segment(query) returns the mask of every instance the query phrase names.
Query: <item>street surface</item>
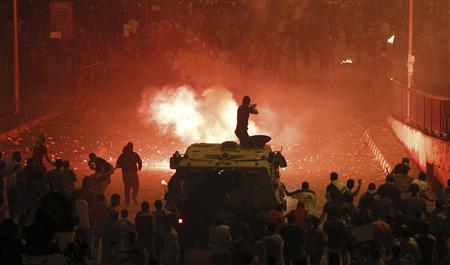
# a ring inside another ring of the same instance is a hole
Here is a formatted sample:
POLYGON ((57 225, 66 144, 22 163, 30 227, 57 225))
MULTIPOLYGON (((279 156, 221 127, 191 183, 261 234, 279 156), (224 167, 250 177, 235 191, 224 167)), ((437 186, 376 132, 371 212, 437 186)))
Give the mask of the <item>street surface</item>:
MULTIPOLYGON (((262 94, 255 93, 259 106, 269 106, 272 111, 279 112, 283 120, 273 126, 275 130, 279 126, 291 126, 290 131, 298 134, 298 141, 293 143, 284 139, 273 139, 271 143, 274 150, 283 148, 283 152, 288 161, 288 168, 282 171, 282 180, 289 189, 295 189, 304 181, 309 181, 311 188, 317 192, 320 206, 324 203, 324 192, 330 172, 334 171, 338 172, 342 181, 351 178, 364 180, 362 192, 364 192, 369 182, 381 183, 385 175, 378 163, 372 157, 368 148, 361 140, 362 129, 361 125, 367 114, 374 115, 370 110, 372 96, 367 98, 367 92, 360 82, 312 82, 296 85, 278 84, 284 87, 286 93, 280 93, 276 96, 264 98, 262 94)), ((45 132, 48 136, 48 150, 53 159, 60 158, 69 160, 77 172, 79 186, 83 177, 91 173, 87 166, 88 153, 93 152, 114 164, 124 145, 129 141, 133 142, 136 150, 144 160, 144 168, 140 175, 140 186, 139 201, 146 200, 152 201, 163 196, 165 188, 160 184, 163 179, 167 181, 173 173, 168 167, 170 157, 174 151, 184 152, 186 146, 172 136, 162 135, 157 126, 146 125, 138 112, 142 92, 150 88, 138 85, 119 82, 110 87, 99 89, 95 97, 81 99, 87 102, 86 106, 73 111, 63 112, 62 117, 53 120, 42 126, 35 127, 25 134, 9 139, 1 144, 1 150, 6 153, 4 158, 9 158, 12 151, 17 150, 21 151, 25 159, 31 155, 32 146, 39 132, 45 132)), ((107 192, 107 196, 113 193, 123 193, 122 188, 121 172, 117 171, 107 192)), ((265 118, 256 116, 256 124, 265 118)), ((319 210, 314 214, 321 214, 319 210)))

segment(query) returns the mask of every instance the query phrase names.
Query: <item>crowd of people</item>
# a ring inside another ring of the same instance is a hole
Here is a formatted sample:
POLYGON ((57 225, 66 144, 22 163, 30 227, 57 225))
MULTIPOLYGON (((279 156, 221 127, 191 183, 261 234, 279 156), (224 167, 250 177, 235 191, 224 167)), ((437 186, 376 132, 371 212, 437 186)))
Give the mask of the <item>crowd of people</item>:
MULTIPOLYGON (((40 135, 33 149, 33 154, 22 168, 21 152, 15 151, 8 162, 0 158, 0 170, 2 178, 0 217, 0 260, 6 264, 65 264, 182 264, 190 261, 184 243, 181 214, 173 203, 156 200, 151 208, 149 201, 140 201, 140 209, 132 219, 129 215, 130 204, 137 205, 138 173, 142 166, 142 162, 138 154, 134 152, 132 142, 126 145, 115 166, 91 152, 88 163, 94 174, 82 178, 80 187, 76 188, 77 177, 69 162, 59 159, 52 161, 49 157, 44 135, 40 135), (119 194, 112 194, 107 203, 105 193, 116 167, 123 169, 125 203, 119 194), (45 164, 51 165, 53 169, 47 170, 45 164)), ((361 195, 362 180, 348 179, 344 185, 336 172, 330 173, 330 182, 326 188, 326 202, 322 209, 317 209, 317 195, 305 180, 297 191, 289 191, 283 186, 286 195, 296 199, 298 203, 295 209, 287 212, 281 205, 263 211, 238 208, 232 217, 217 216, 217 222, 209 229, 209 243, 211 254, 210 264, 325 264, 432 265, 449 264, 448 252, 450 201, 450 185, 437 196, 431 191, 424 173, 420 173, 416 180, 409 177, 409 158, 404 158, 386 178, 386 182, 378 187, 373 183, 368 184, 367 190, 361 195)))
MULTIPOLYGON (((25 72, 29 71, 28 79, 36 75, 49 60, 68 65, 67 70, 75 72, 82 66, 121 54, 127 67, 136 65, 136 60, 170 67, 177 52, 183 48, 223 58, 240 66, 242 71, 258 68, 271 74, 294 78, 306 72, 316 72, 327 77, 344 59, 350 59, 354 65, 363 65, 373 76, 374 70, 381 77, 393 77, 398 80, 404 80, 407 49, 408 2, 338 1, 205 1, 201 0, 181 1, 145 1, 133 0, 109 2, 108 1, 73 1, 73 38, 61 40, 53 40, 48 38, 49 24, 41 17, 49 17, 49 10, 44 1, 24 1, 29 3, 21 5, 21 61, 25 72), (387 44, 387 38, 396 35, 392 44, 387 44)), ((445 24, 445 5, 436 0, 421 4, 416 16, 426 18, 433 17, 433 22, 416 26, 416 59, 418 81, 424 80, 428 82, 440 80, 439 70, 431 71, 435 67, 445 70, 448 51, 446 47, 436 46, 434 50, 427 46, 431 43, 446 43, 444 31, 433 31, 428 28, 445 24), (429 60, 418 60, 422 57, 440 59, 438 66, 427 65, 429 60)), ((5 20, 1 33, 6 41, 2 43, 2 64, 12 67, 12 24, 10 7, 6 2, 1 5, 5 20)))

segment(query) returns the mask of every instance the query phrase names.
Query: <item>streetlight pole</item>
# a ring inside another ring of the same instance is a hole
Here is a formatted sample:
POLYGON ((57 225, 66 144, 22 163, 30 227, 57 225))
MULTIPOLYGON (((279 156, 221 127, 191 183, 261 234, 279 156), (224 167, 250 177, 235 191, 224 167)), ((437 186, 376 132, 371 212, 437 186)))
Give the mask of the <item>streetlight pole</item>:
POLYGON ((414 67, 413 69, 415 59, 413 55, 413 40, 414 34, 413 36, 414 16, 414 0, 409 0, 409 20, 408 41, 408 49, 407 70, 408 74, 407 83, 407 118, 406 116, 408 123, 410 120, 410 89, 412 88, 413 84, 413 79, 414 67))
POLYGON ((13 53, 14 67, 14 93, 15 105, 15 109, 14 113, 19 115, 20 111, 20 81, 19 54, 19 36, 18 13, 18 5, 17 0, 14 0, 13 5, 13 13, 14 11, 13 20, 13 45, 14 49, 13 53))

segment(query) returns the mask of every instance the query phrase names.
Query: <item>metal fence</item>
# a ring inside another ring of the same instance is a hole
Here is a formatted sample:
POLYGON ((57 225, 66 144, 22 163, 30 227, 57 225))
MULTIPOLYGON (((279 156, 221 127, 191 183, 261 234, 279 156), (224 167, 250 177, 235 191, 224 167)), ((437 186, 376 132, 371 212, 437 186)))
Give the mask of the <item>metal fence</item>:
POLYGON ((449 128, 450 114, 450 98, 446 97, 433 95, 414 89, 408 89, 395 81, 392 82, 393 92, 393 115, 398 119, 407 123, 412 126, 433 136, 446 139, 450 138, 449 128))
POLYGON ((91 64, 81 67, 78 71, 78 90, 80 90, 87 86, 91 86, 104 79, 106 72, 105 66, 103 62, 98 62, 91 64))

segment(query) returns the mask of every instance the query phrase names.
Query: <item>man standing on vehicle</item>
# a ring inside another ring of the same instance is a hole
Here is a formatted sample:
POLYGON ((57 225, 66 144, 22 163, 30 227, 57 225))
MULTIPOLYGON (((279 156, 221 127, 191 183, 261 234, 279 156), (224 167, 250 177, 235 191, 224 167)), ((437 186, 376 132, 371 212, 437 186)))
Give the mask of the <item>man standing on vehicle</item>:
POLYGON ((125 201, 127 206, 129 205, 130 201, 130 192, 133 188, 132 197, 133 202, 136 206, 138 200, 136 199, 139 188, 139 181, 137 172, 142 169, 142 160, 139 155, 133 151, 133 143, 129 142, 123 149, 122 153, 119 157, 116 164, 116 168, 122 168, 122 171, 124 186, 125 201))
POLYGON ((248 129, 248 123, 249 115, 252 114, 258 114, 258 111, 256 109, 256 104, 250 104, 251 100, 249 96, 244 96, 242 102, 237 111, 237 124, 236 128, 235 133, 239 140, 242 145, 248 145, 250 137, 247 131, 248 129))

